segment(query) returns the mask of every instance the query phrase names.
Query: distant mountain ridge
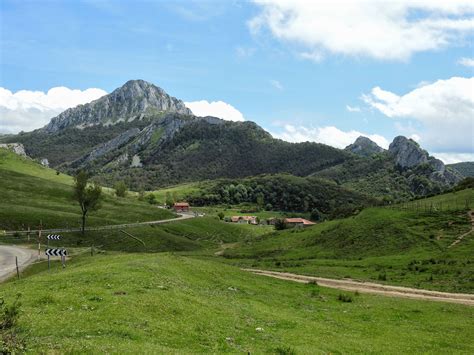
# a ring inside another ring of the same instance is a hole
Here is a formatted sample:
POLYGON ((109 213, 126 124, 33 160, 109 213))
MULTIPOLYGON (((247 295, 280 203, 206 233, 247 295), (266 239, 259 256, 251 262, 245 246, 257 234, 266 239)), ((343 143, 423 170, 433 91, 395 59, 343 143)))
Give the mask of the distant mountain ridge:
POLYGON ((13 136, 0 137, 0 143, 22 143, 27 154, 38 159, 48 158, 50 166, 69 173, 82 169, 91 171, 102 183, 110 185, 122 179, 132 189, 151 189, 186 182, 223 178, 242 178, 263 174, 289 173, 298 176, 318 176, 372 196, 391 199, 405 198, 432 193, 451 186, 461 179, 461 175, 445 167, 441 161, 431 157, 415 142, 404 137, 396 137, 388 152, 366 137, 360 137, 344 150, 317 143, 291 143, 273 138, 270 134, 253 122, 232 122, 213 117, 195 117, 180 99, 172 97, 156 86, 141 80, 132 80, 105 96, 88 104, 69 109, 52 119, 50 123, 42 129, 13 136))

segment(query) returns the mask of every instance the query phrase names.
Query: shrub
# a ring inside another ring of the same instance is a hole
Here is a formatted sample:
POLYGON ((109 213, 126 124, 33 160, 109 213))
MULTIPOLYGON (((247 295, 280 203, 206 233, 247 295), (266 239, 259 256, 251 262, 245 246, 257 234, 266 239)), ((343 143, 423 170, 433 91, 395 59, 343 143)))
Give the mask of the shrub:
POLYGON ((225 215, 223 212, 219 212, 218 215, 219 219, 222 220, 224 219, 225 215))
POLYGON ((278 355, 296 355, 296 351, 292 348, 290 347, 280 346, 275 349, 275 353, 278 355))
POLYGON ((352 296, 340 293, 338 296, 338 300, 345 303, 349 303, 353 302, 352 296))
POLYGON ((386 274, 385 272, 381 272, 380 274, 379 272, 378 279, 378 280, 385 281, 387 280, 386 274))
POLYGON ((125 197, 127 193, 127 188, 126 184, 122 181, 119 181, 114 185, 115 193, 117 197, 125 197))
POLYGON ((20 308, 21 304, 19 300, 21 295, 18 294, 14 302, 10 305, 6 304, 3 298, 0 298, 0 354, 9 354, 22 353, 26 350, 25 347, 24 341, 17 336, 16 329, 20 312, 20 308))
POLYGON ((275 222, 275 230, 283 230, 287 228, 287 226, 283 219, 277 219, 275 222))
POLYGON ((151 194, 146 195, 146 199, 148 203, 153 205, 156 204, 157 204, 156 197, 154 194, 150 193, 151 194))

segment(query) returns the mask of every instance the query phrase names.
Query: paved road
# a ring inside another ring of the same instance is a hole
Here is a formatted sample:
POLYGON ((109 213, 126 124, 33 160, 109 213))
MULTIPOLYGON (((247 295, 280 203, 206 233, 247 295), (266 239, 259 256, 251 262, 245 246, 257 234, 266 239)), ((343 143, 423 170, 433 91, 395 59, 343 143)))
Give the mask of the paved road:
POLYGON ((387 296, 424 300, 437 301, 452 303, 457 303, 467 305, 474 306, 474 294, 469 294, 451 293, 403 287, 349 280, 330 279, 326 278, 307 276, 289 273, 254 269, 242 269, 256 274, 265 276, 302 283, 307 283, 315 280, 320 286, 355 292, 377 294, 387 296))
MULTIPOLYGON (((194 214, 181 214, 180 217, 170 219, 154 221, 142 222, 124 224, 89 227, 84 228, 87 231, 94 231, 109 230, 129 228, 133 227, 137 227, 147 225, 152 225, 168 223, 193 218, 195 217, 194 214)), ((55 229, 43 229, 42 233, 46 234, 51 233, 55 233, 78 232, 82 230, 79 228, 57 228, 55 229)), ((13 235, 18 233, 21 234, 25 234, 28 232, 25 230, 19 230, 17 231, 5 231, 4 235, 13 235)), ((34 233, 38 232, 38 230, 31 230, 30 233, 34 233)))
POLYGON ((19 257, 18 258, 19 269, 23 269, 30 264, 36 260, 37 256, 37 251, 32 249, 23 248, 23 247, 12 246, 0 245, 0 282, 4 281, 16 272, 15 257, 19 257))

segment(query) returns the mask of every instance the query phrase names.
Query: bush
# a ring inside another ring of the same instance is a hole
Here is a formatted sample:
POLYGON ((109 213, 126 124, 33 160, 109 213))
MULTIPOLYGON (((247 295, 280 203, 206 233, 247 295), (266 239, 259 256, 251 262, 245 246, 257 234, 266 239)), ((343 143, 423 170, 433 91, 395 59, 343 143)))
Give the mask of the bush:
POLYGON ((352 296, 344 294, 342 294, 342 293, 338 295, 338 300, 345 303, 349 303, 353 302, 352 296))
POLYGON ((19 293, 14 301, 9 307, 5 302, 3 298, 0 298, 0 354, 10 354, 21 353, 25 351, 24 341, 17 336, 16 329, 20 312, 20 308, 21 304, 19 300, 21 295, 19 293))
POLYGON ((127 188, 126 184, 122 181, 119 181, 114 185, 115 193, 117 197, 125 197, 127 193, 127 188))
POLYGON ((219 219, 222 220, 224 219, 225 215, 223 212, 219 212, 218 215, 219 219))
POLYGON ((293 348, 289 347, 280 347, 282 346, 275 348, 275 353, 278 355, 296 355, 296 351, 293 348))
POLYGON ((378 280, 382 281, 386 281, 387 279, 386 274, 385 272, 381 272, 380 274, 379 272, 378 279, 378 280))
POLYGON ((283 219, 277 219, 275 222, 275 230, 283 230, 287 228, 287 226, 283 219))
POLYGON ((156 197, 154 194, 150 193, 151 194, 146 195, 146 199, 148 203, 153 205, 157 204, 156 197))

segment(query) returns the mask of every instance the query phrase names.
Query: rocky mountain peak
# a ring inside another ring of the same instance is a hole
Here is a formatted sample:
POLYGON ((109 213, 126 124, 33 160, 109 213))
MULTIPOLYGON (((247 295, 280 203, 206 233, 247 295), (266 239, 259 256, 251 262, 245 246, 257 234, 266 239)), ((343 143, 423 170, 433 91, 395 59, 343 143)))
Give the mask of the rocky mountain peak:
POLYGON ((408 168, 422 164, 427 163, 429 156, 428 152, 424 150, 420 147, 418 143, 411 139, 407 138, 403 136, 396 136, 389 147, 389 152, 394 155, 396 164, 403 168, 408 168))
POLYGON ((427 151, 421 148, 418 143, 411 139, 401 136, 397 136, 389 146, 389 152, 394 156, 396 165, 397 165, 403 168, 412 168, 423 165, 428 166, 431 172, 429 177, 432 181, 436 181, 448 185, 452 185, 461 180, 462 176, 458 173, 450 169, 447 169, 444 163, 440 160, 429 155, 427 151))
POLYGON ((87 104, 78 106, 67 110, 51 120, 44 130, 48 132, 55 132, 64 128, 73 127, 81 128, 94 125, 101 124, 108 125, 120 122, 127 122, 146 115, 151 115, 163 112, 176 113, 187 115, 192 115, 191 110, 185 106, 184 102, 167 94, 164 90, 150 83, 143 80, 130 80, 121 87, 116 89, 111 93, 87 104))
POLYGON ((351 144, 344 149, 347 151, 349 151, 355 154, 363 156, 370 156, 374 154, 380 153, 384 151, 384 149, 379 146, 374 142, 368 138, 363 136, 359 136, 353 144, 351 144))

